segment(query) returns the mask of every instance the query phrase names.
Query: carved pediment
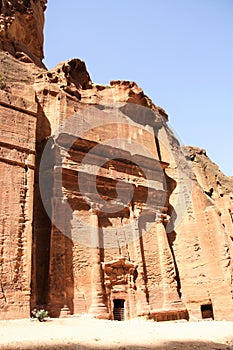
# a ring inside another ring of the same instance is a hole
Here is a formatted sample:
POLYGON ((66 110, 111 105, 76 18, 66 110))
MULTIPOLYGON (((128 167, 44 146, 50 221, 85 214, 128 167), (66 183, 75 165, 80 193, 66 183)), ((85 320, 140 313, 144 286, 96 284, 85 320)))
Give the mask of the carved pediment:
POLYGON ((115 285, 123 285, 128 284, 132 287, 134 286, 137 275, 137 264, 134 263, 130 261, 125 258, 120 257, 120 258, 102 264, 105 276, 105 283, 106 287, 112 287, 115 285))

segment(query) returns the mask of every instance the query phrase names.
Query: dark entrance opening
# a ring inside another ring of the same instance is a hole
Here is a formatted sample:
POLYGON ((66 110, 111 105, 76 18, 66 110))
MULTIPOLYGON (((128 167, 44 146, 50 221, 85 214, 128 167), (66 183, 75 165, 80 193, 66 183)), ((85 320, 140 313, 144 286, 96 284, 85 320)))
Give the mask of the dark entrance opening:
POLYGON ((201 305, 201 310, 203 320, 204 319, 214 319, 213 308, 212 304, 210 303, 211 304, 207 304, 201 305))
POLYGON ((115 299, 113 300, 114 304, 114 310, 113 312, 114 316, 114 320, 123 321, 124 321, 124 306, 125 300, 123 299, 115 299))

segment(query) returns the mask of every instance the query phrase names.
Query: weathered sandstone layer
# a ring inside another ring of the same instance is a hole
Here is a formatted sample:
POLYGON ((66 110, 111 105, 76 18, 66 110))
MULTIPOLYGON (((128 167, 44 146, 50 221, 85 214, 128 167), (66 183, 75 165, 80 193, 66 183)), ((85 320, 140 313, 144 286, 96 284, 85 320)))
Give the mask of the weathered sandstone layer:
POLYGON ((0 49, 9 52, 21 61, 30 63, 32 61, 38 65, 43 66, 41 61, 44 57, 43 50, 43 38, 44 16, 44 11, 46 7, 47 0, 0 0, 0 36, 1 40, 0 49))
POLYGON ((134 82, 122 81, 111 81, 109 87, 93 83, 83 61, 75 58, 62 63, 48 72, 42 63, 43 53, 43 26, 46 1, 33 0, 17 1, 1 0, 1 15, 0 128, 0 180, 2 191, 0 206, 0 225, 1 229, 0 252, 0 318, 16 318, 29 316, 31 309, 35 307, 48 309, 51 316, 65 316, 89 313, 98 318, 120 319, 144 316, 157 320, 214 318, 218 320, 231 320, 233 313, 232 289, 233 227, 233 189, 232 178, 226 177, 208 158, 205 151, 194 147, 182 148, 167 123, 168 117, 165 111, 153 103, 134 82))

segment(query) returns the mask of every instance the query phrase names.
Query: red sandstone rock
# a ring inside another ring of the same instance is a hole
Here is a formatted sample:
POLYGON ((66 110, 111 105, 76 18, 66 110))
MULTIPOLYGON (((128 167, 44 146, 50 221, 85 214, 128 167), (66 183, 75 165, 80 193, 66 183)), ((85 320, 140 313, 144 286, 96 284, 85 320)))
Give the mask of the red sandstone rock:
POLYGON ((29 317, 30 308, 47 307, 52 316, 68 316, 74 314, 89 313, 99 318, 129 318, 144 316, 158 320, 188 318, 196 320, 207 317, 231 320, 233 312, 232 289, 232 276, 233 236, 232 179, 225 176, 208 158, 204 150, 188 147, 183 151, 178 141, 167 125, 168 116, 162 108, 155 105, 134 82, 120 81, 111 81, 109 86, 96 85, 92 82, 84 62, 76 58, 62 63, 50 71, 44 70, 41 60, 43 56, 43 12, 47 1, 0 1, 2 14, 1 43, 0 146, 0 179, 2 190, 0 206, 1 247, 0 252, 1 266, 0 283, 0 318, 29 317), (112 206, 118 209, 111 211, 112 206))
POLYGON ((0 32, 1 44, 0 48, 5 51, 9 52, 21 61, 26 62, 35 62, 38 66, 43 66, 41 61, 44 57, 43 52, 43 37, 44 15, 44 11, 46 7, 47 0, 22 0, 24 1, 16 0, 0 0, 0 7, 1 14, 0 23, 0 32))

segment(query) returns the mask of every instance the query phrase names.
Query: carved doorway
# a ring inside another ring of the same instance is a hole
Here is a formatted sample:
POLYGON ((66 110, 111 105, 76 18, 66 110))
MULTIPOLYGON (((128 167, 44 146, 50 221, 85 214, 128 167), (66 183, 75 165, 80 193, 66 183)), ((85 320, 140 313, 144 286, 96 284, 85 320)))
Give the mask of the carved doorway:
POLYGON ((215 320, 214 319, 213 307, 211 303, 207 304, 201 305, 201 309, 202 319, 211 319, 215 320))
POLYGON ((125 300, 123 299, 115 299, 113 301, 114 305, 114 309, 113 312, 114 316, 114 320, 123 321, 124 321, 125 317, 124 316, 124 306, 125 300))

